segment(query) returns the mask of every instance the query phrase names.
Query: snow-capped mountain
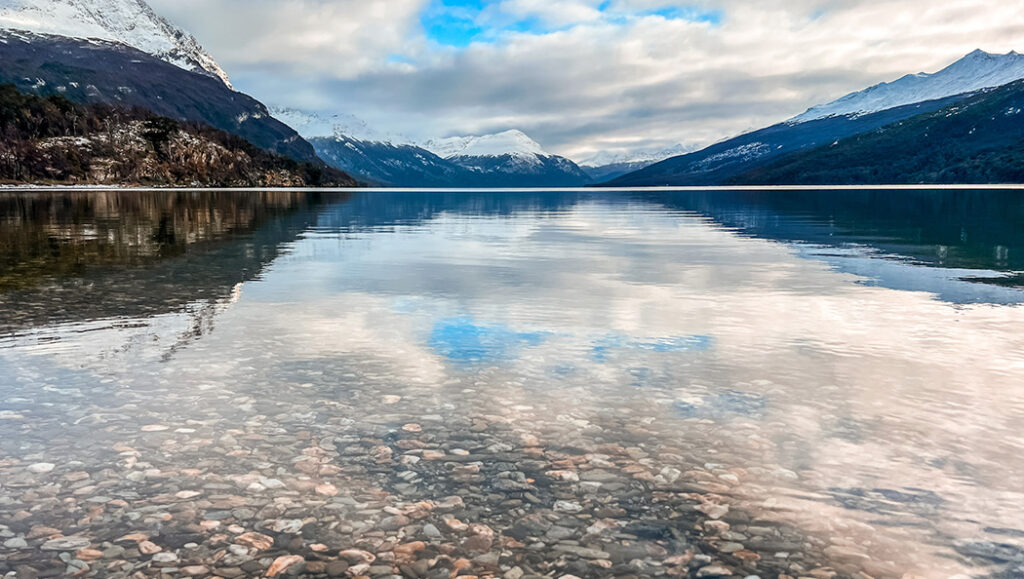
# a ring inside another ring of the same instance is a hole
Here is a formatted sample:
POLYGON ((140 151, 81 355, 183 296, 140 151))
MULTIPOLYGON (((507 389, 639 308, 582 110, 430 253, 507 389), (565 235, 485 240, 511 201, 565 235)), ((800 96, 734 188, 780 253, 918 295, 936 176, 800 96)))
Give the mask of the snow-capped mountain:
POLYGON ((378 133, 353 115, 309 113, 293 109, 276 108, 271 110, 274 117, 288 124, 310 140, 319 155, 330 165, 372 182, 403 187, 529 187, 578 186, 590 182, 585 173, 569 159, 546 152, 541 145, 520 131, 513 130, 491 135, 434 139, 420 145, 403 136, 378 133))
POLYGON ((627 164, 650 164, 691 152, 695 149, 678 144, 671 147, 655 149, 641 149, 633 151, 603 151, 590 156, 579 162, 580 166, 586 168, 597 168, 610 165, 627 164))
POLYGON ((226 86, 231 87, 228 76, 192 35, 176 27, 154 12, 144 0, 0 0, 0 29, 17 30, 76 38, 91 38, 119 42, 143 51, 182 68, 220 79, 226 86))
POLYGON ((256 146, 303 161, 319 163, 312 146, 286 125, 271 117, 263 104, 249 96, 229 88, 217 77, 190 71, 120 42, 96 39, 85 39, 15 30, 0 29, 0 84, 14 84, 21 92, 43 96, 60 94, 74 102, 85 104, 102 103, 122 107, 138 107, 174 119, 201 123, 240 136, 256 146))
POLYGON ((479 136, 452 137, 427 141, 420 146, 476 175, 488 177, 485 182, 494 186, 519 187, 534 187, 577 186, 587 184, 590 179, 574 162, 566 158, 548 153, 541 145, 520 130, 510 130, 499 133, 479 136))
POLYGON ((644 149, 626 152, 617 152, 603 151, 588 157, 580 163, 580 167, 593 181, 598 183, 607 181, 632 172, 637 171, 664 160, 691 152, 696 149, 685 147, 681 144, 663 149, 644 149))
POLYGON ((500 133, 480 136, 454 137, 430 140, 422 143, 422 147, 444 158, 513 155, 538 156, 553 156, 544 150, 542 146, 520 130, 509 130, 500 133))
POLYGON ((803 114, 791 119, 790 123, 800 123, 835 116, 868 114, 893 108, 977 91, 982 89, 998 87, 1024 78, 1024 55, 1013 52, 1003 55, 992 54, 977 50, 935 74, 923 73, 908 75, 892 82, 879 84, 859 92, 855 92, 833 102, 811 108, 803 114))
POLYGON ((399 146, 412 145, 412 140, 404 135, 396 133, 384 133, 376 130, 355 115, 344 113, 316 113, 293 108, 273 106, 269 110, 273 117, 295 129, 299 134, 308 139, 329 137, 346 140, 353 140, 394 145, 399 146))

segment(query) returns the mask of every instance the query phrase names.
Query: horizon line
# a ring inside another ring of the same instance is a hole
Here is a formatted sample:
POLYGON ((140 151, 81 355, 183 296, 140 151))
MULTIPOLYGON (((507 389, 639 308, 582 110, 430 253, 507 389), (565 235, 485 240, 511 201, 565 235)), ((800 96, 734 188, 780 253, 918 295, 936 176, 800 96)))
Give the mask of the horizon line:
POLYGON ((863 190, 886 191, 917 191, 940 190, 965 191, 1024 191, 1024 184, 891 184, 887 185, 782 185, 690 186, 608 187, 595 186, 583 187, 511 187, 505 188, 415 187, 147 187, 84 185, 0 185, 0 193, 9 192, 21 193, 134 191, 139 192, 204 192, 247 192, 259 191, 353 193, 362 192, 397 193, 498 193, 553 192, 702 192, 815 191, 854 191, 863 190))

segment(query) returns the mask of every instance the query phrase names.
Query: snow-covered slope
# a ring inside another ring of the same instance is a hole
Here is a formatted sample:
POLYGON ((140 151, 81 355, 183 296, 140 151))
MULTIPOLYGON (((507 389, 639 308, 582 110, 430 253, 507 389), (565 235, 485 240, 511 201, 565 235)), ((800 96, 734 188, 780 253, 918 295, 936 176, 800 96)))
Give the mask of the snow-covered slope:
POLYGON ((319 113, 284 107, 277 107, 271 106, 270 111, 272 116, 296 130, 299 134, 308 139, 329 137, 340 140, 350 140, 399 146, 412 145, 412 141, 404 135, 399 134, 383 133, 372 128, 364 121, 355 115, 342 113, 319 113))
POLYGON ((992 54, 978 50, 935 74, 920 73, 906 76, 890 83, 883 83, 849 95, 830 103, 814 107, 803 114, 791 119, 790 123, 800 123, 835 116, 866 114, 886 110, 905 105, 923 102, 1000 86, 1024 78, 1024 55, 1013 52, 1003 55, 992 54))
POLYGON ((536 156, 552 156, 544 150, 542 146, 524 133, 517 130, 511 130, 491 135, 436 139, 425 142, 421 146, 443 158, 460 157, 497 156, 518 154, 536 156))
POLYGON ((183 68, 218 78, 231 88, 229 78, 213 58, 203 49, 192 35, 176 27, 155 13, 144 0, 0 0, 0 29, 19 30, 77 38, 94 38, 121 42, 183 68))
POLYGON ((622 164, 652 164, 673 157, 691 152, 695 149, 679 144, 668 148, 660 149, 644 149, 626 152, 617 152, 603 151, 590 156, 584 159, 579 163, 581 167, 590 167, 594 168, 622 164))

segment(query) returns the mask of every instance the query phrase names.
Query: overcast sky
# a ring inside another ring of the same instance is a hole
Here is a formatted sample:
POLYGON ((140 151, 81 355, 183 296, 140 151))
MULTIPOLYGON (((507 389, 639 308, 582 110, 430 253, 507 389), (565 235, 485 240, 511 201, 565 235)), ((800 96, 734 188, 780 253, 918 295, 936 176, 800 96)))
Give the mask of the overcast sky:
POLYGON ((356 115, 381 132, 402 133, 414 139, 523 129, 552 152, 580 158, 591 152, 657 146, 706 144, 789 118, 811 106, 910 72, 935 71, 976 48, 1000 53, 1024 48, 1024 0, 714 0, 686 2, 651 0, 149 0, 156 10, 196 35, 230 75, 236 87, 271 105, 356 115))

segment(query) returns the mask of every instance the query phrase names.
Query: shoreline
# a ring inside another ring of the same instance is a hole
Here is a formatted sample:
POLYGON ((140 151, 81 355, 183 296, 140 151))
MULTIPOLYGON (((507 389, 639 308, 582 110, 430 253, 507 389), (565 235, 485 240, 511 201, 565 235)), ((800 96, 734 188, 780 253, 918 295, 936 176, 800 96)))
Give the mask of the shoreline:
POLYGON ((966 184, 944 185, 916 185, 784 185, 762 186, 689 186, 615 187, 551 187, 523 188, 465 188, 451 187, 447 188, 357 187, 230 187, 216 188, 194 187, 144 187, 101 185, 0 185, 0 192, 30 193, 35 192, 104 191, 168 192, 173 191, 196 192, 240 192, 263 191, 298 192, 337 192, 341 193, 364 192, 397 193, 499 193, 532 192, 708 192, 722 191, 726 192, 817 191, 927 191, 931 190, 956 191, 1024 191, 1024 184, 996 184, 976 185, 966 184))

